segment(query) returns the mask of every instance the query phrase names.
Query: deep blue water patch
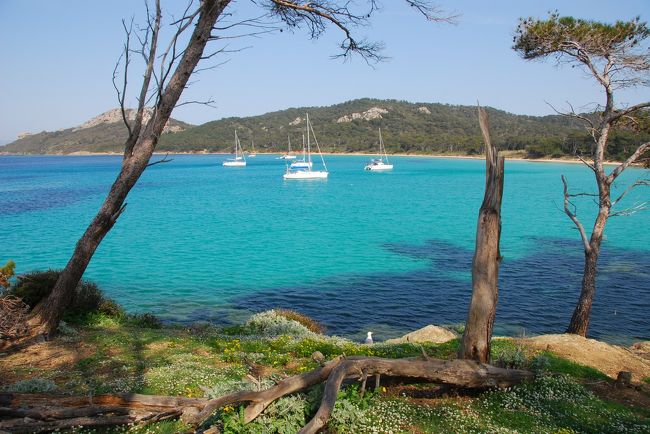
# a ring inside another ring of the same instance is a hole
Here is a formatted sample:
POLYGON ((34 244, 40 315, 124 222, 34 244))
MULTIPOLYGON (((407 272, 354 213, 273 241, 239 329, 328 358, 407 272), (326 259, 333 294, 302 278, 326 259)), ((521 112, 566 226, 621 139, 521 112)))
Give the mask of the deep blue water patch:
POLYGON ((106 190, 106 186, 92 186, 94 187, 68 188, 49 188, 27 189, 9 192, 0 196, 0 215, 19 214, 25 212, 44 210, 52 208, 63 208, 82 200, 90 196, 102 193, 106 190))
MULTIPOLYGON (((331 333, 343 335, 360 335, 378 324, 388 324, 390 335, 378 336, 385 339, 430 324, 457 324, 465 321, 471 293, 471 265, 473 252, 439 240, 430 240, 421 245, 387 244, 386 248, 399 254, 430 261, 430 268, 402 273, 357 274, 326 279, 311 285, 300 285, 269 289, 242 297, 233 303, 234 307, 256 311, 277 307, 297 309, 323 323, 331 333)), ((579 294, 583 262, 580 243, 568 240, 535 238, 536 248, 523 258, 510 260, 505 256, 500 269, 500 289, 495 332, 509 335, 560 333, 565 330, 579 294)), ((633 251, 605 247, 601 255, 597 292, 593 307, 590 326, 590 336, 617 342, 627 342, 650 338, 650 324, 645 313, 650 311, 650 253, 643 251, 633 251)))

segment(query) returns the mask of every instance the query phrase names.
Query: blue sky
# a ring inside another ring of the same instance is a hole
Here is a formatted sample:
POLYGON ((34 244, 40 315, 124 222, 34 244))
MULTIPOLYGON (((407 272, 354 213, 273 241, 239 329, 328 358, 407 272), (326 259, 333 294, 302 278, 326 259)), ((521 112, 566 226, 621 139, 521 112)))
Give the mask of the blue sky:
MULTIPOLYGON (((600 89, 580 70, 547 62, 525 62, 511 49, 513 33, 520 16, 546 17, 548 11, 557 9, 561 14, 609 22, 639 16, 645 20, 650 19, 650 0, 557 0, 517 1, 441 0, 437 3, 441 8, 460 14, 457 25, 429 23, 399 0, 381 0, 382 10, 372 18, 370 27, 355 29, 359 36, 384 42, 389 60, 372 68, 359 58, 346 62, 329 58, 336 53, 341 34, 332 28, 316 42, 309 39, 304 31, 275 33, 257 38, 239 39, 230 42, 231 49, 248 48, 217 59, 228 63, 198 74, 184 96, 185 100, 215 99, 216 108, 194 105, 178 107, 172 117, 196 124, 225 117, 255 115, 290 107, 329 105, 361 97, 390 98, 412 101, 473 105, 477 102, 518 114, 541 115, 553 113, 547 102, 559 108, 569 101, 576 107, 602 100, 600 89)), ((124 41, 120 19, 133 17, 142 23, 144 1, 130 0, 92 1, 0 0, 0 38, 2 63, 0 73, 0 141, 12 140, 21 132, 35 132, 72 127, 118 105, 110 77, 124 41)), ((240 17, 256 16, 260 10, 249 0, 237 0, 228 9, 240 17)), ((650 99, 650 88, 619 94, 618 103, 633 103, 650 99)), ((162 0, 166 11, 185 2, 162 0)))

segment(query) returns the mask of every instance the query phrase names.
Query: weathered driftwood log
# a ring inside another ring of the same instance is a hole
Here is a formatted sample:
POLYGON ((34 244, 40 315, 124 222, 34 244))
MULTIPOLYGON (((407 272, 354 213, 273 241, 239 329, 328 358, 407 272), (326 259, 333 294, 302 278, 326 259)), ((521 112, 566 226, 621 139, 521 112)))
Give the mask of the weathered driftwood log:
POLYGON ((49 432, 57 430, 69 429, 75 427, 101 427, 131 424, 131 423, 146 424, 177 418, 179 414, 176 410, 169 412, 158 412, 160 413, 149 412, 121 415, 95 415, 83 417, 76 417, 57 420, 37 420, 28 417, 12 419, 0 422, 0 433, 32 433, 49 432))
POLYGON ((435 359, 416 360, 410 359, 391 359, 352 357, 343 361, 334 368, 328 378, 320 407, 314 417, 299 433, 303 434, 316 433, 325 426, 333 410, 337 395, 343 380, 350 375, 362 377, 370 375, 377 375, 416 378, 425 382, 448 384, 459 387, 468 388, 508 387, 533 378, 533 373, 526 371, 504 369, 468 360, 456 360, 446 361, 435 359))
POLYGON ((0 393, 0 431, 16 433, 31 432, 44 432, 59 429, 65 429, 75 426, 101 426, 122 425, 130 423, 148 423, 197 414, 205 405, 208 399, 203 399, 133 394, 87 396, 80 397, 36 394, 0 393))
POLYGON ((290 377, 263 391, 242 391, 210 400, 206 399, 130 394, 114 395, 100 395, 92 397, 58 397, 49 395, 5 393, 0 394, 0 421, 0 431, 15 432, 39 432, 76 426, 102 426, 155 421, 178 417, 191 426, 198 427, 219 408, 233 403, 249 403, 244 412, 246 422, 252 421, 273 402, 282 397, 308 388, 318 383, 327 382, 319 411, 300 433, 316 433, 326 425, 334 406, 338 392, 344 379, 354 378, 362 381, 370 376, 409 378, 425 382, 445 384, 465 388, 508 387, 533 378, 533 374, 527 371, 503 369, 467 360, 454 360, 446 361, 429 358, 425 356, 421 359, 391 359, 360 357, 339 357, 310 372, 290 377))

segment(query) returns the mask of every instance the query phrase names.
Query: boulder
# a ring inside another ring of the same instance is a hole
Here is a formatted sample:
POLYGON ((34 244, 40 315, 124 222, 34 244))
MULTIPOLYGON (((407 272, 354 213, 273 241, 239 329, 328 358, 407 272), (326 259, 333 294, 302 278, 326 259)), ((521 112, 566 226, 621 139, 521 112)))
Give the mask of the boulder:
POLYGON ((643 342, 638 342, 634 344, 630 347, 630 350, 638 356, 650 361, 650 341, 641 341, 643 342))
POLYGON ((391 344, 402 343, 419 343, 423 342, 444 343, 459 337, 455 333, 442 327, 431 325, 427 325, 427 326, 407 334, 399 338, 394 339, 390 339, 384 342, 391 344))

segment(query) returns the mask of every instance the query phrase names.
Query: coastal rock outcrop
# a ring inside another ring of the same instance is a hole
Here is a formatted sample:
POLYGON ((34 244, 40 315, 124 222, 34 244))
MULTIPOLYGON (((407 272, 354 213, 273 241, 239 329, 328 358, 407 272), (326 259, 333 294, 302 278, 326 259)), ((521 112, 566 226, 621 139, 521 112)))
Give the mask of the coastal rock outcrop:
POLYGON ((383 114, 388 113, 388 110, 378 107, 373 107, 361 113, 352 113, 348 115, 343 116, 337 119, 336 123, 348 123, 354 120, 359 119, 369 121, 375 119, 381 119, 383 114))
MULTIPOLYGON (((103 113, 87 121, 81 125, 72 129, 73 132, 75 132, 90 128, 103 124, 109 124, 118 122, 122 122, 122 116, 121 109, 117 108, 103 113)), ((184 128, 178 125, 170 125, 169 123, 164 128, 163 133, 182 131, 184 128)), ((154 109, 148 108, 144 108, 144 121, 145 123, 150 119, 154 109)), ((132 109, 126 109, 126 115, 128 120, 133 121, 135 118, 136 110, 132 109)))
POLYGON ((427 326, 407 334, 399 338, 386 340, 385 342, 389 344, 406 343, 406 342, 413 343, 429 342, 434 343, 445 343, 458 337, 454 332, 442 327, 431 325, 427 325, 427 326))

